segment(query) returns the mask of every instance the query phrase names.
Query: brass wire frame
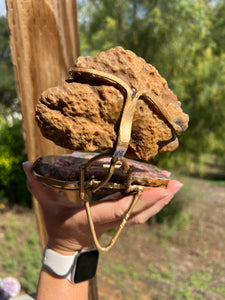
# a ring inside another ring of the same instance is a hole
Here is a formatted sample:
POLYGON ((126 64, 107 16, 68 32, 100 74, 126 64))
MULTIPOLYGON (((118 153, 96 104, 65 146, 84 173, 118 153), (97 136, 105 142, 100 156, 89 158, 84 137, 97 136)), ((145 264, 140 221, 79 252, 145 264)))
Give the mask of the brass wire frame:
POLYGON ((129 167, 124 156, 130 140, 133 118, 137 102, 141 98, 148 103, 148 105, 153 106, 171 129, 174 136, 174 131, 181 134, 179 125, 176 122, 168 113, 164 107, 157 98, 157 96, 151 91, 140 90, 133 93, 130 87, 121 79, 116 76, 100 71, 92 69, 75 67, 69 69, 69 73, 73 79, 77 75, 88 75, 88 78, 100 78, 108 83, 115 83, 119 90, 122 90, 125 95, 125 99, 122 111, 117 141, 113 153, 103 154, 98 155, 89 160, 86 164, 82 165, 80 171, 80 197, 85 206, 87 216, 94 242, 97 249, 105 252, 110 250, 114 245, 131 214, 134 207, 140 198, 142 191, 142 187, 140 186, 136 187, 132 202, 122 221, 108 245, 104 247, 100 245, 96 232, 90 209, 91 193, 97 191, 106 185, 112 177, 117 162, 122 161, 122 171, 128 174, 125 186, 124 193, 129 193, 131 190, 132 167, 129 167), (111 160, 108 173, 102 180, 101 182, 91 188, 91 190, 85 187, 85 170, 91 168, 93 163, 100 159, 107 157, 111 157, 111 160))

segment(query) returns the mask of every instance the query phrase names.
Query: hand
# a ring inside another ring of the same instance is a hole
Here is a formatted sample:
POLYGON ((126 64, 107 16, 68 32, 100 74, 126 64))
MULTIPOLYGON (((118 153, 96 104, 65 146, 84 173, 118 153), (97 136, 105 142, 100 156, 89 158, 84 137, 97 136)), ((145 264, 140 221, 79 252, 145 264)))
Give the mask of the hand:
MULTIPOLYGON (((72 203, 61 193, 41 183, 34 178, 32 174, 32 162, 26 162, 22 164, 27 177, 27 185, 29 190, 37 200, 41 206, 48 236, 48 246, 52 249, 66 255, 69 255, 82 248, 92 246, 93 242, 84 206, 72 203)), ((119 193, 107 197, 102 201, 92 204, 91 209, 92 216, 98 237, 102 235, 106 231, 115 227, 119 226, 132 200, 133 196, 124 196, 119 193)), ((143 223, 161 210, 164 206, 170 202, 174 195, 183 186, 180 182, 172 179, 168 184, 167 188, 154 188, 143 192, 130 217, 127 223, 129 225, 143 223)))

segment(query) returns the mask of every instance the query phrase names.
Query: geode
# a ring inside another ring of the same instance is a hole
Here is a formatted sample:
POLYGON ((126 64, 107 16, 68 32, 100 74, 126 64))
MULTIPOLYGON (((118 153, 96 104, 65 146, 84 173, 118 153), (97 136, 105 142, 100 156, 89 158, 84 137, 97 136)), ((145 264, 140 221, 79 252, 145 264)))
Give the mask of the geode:
MULTIPOLYGON (((51 140, 62 147, 74 150, 90 151, 103 150, 112 150, 115 146, 117 140, 120 121, 125 98, 120 88, 115 85, 95 77, 86 77, 81 75, 64 81, 60 86, 50 88, 43 92, 37 105, 36 110, 36 120, 44 137, 51 140)), ((156 68, 149 64, 143 59, 136 56, 131 50, 125 50, 121 47, 117 47, 100 53, 94 57, 79 57, 76 61, 74 67, 79 68, 86 68, 101 71, 116 76, 125 82, 131 89, 135 93, 140 90, 151 91, 175 122, 179 128, 177 131, 168 124, 155 107, 146 103, 145 99, 140 98, 137 103, 134 114, 130 140, 126 156, 147 160, 154 158, 157 153, 175 150, 178 146, 178 140, 175 133, 179 134, 185 131, 188 126, 189 116, 185 114, 181 108, 181 104, 175 95, 168 87, 166 80, 162 78, 156 68)))

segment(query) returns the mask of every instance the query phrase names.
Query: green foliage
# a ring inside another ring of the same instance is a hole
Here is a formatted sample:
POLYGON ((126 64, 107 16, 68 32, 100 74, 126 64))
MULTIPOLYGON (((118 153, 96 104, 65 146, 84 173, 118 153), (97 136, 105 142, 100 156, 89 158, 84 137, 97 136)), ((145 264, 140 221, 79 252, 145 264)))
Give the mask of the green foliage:
POLYGON ((224 15, 225 9, 225 1, 194 0, 176 0, 172 1, 162 0, 157 1, 139 0, 126 1, 122 0, 109 0, 103 1, 95 0, 78 1, 81 42, 81 52, 85 55, 94 55, 103 50, 120 45, 133 51, 144 58, 158 69, 163 77, 167 79, 169 86, 175 93, 181 101, 183 110, 190 115, 189 129, 180 139, 180 149, 174 154, 165 156, 160 155, 163 164, 184 165, 192 171, 196 167, 196 163, 203 162, 202 155, 209 154, 216 155, 225 161, 225 147, 224 143, 225 135, 225 83, 225 19, 224 15))
POLYGON ((7 21, 6 17, 0 15, 0 113, 5 115, 11 111, 11 109, 19 111, 18 105, 18 101, 16 98, 16 90, 14 77, 14 73, 12 64, 11 59, 9 43, 9 35, 7 21))
POLYGON ((218 0, 216 1, 216 5, 214 8, 213 20, 211 21, 213 22, 212 35, 214 36, 214 40, 216 44, 216 49, 215 47, 216 53, 220 54, 224 53, 225 45, 225 1, 223 0, 218 0))
POLYGON ((26 185, 25 176, 21 164, 26 158, 22 133, 21 116, 17 98, 16 97, 16 91, 13 68, 11 58, 9 44, 9 35, 7 23, 7 19, 3 16, 0 17, 0 203, 8 204, 10 205, 19 204, 31 207, 32 204, 30 195, 27 190, 26 185))
POLYGON ((21 121, 12 117, 10 120, 8 115, 8 120, 1 116, 0 117, 0 184, 1 196, 6 200, 7 198, 7 203, 11 205, 14 204, 18 204, 26 206, 31 207, 32 204, 30 195, 26 187, 26 182, 25 175, 22 168, 22 162, 26 160, 26 156, 24 150, 24 144, 23 140, 22 133, 21 121))

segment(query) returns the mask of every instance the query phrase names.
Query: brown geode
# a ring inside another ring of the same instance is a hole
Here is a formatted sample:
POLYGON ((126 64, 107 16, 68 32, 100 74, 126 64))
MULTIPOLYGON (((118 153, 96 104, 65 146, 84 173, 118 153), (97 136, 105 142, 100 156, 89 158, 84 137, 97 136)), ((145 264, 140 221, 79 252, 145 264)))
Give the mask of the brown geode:
MULTIPOLYGON (((114 85, 110 85, 93 78, 89 81, 84 78, 77 78, 63 82, 60 86, 49 89, 42 94, 36 108, 36 119, 43 135, 62 147, 74 150, 94 151, 98 149, 105 150, 111 150, 115 146, 124 97, 118 88, 114 85)), ((117 47, 101 53, 94 57, 79 57, 75 63, 75 67, 92 69, 112 74, 123 80, 134 92, 140 90, 150 90, 157 96, 159 100, 180 127, 182 132, 187 129, 189 119, 187 114, 183 113, 180 103, 175 95, 168 87, 166 80, 160 76, 157 70, 151 65, 146 63, 144 59, 138 57, 132 52, 121 47, 117 47)), ((140 99, 138 102, 134 116, 132 127, 131 138, 126 156, 130 156, 145 160, 152 159, 158 152, 173 151, 178 147, 178 141, 173 130, 157 112, 154 107, 149 106, 145 101, 140 99)))

